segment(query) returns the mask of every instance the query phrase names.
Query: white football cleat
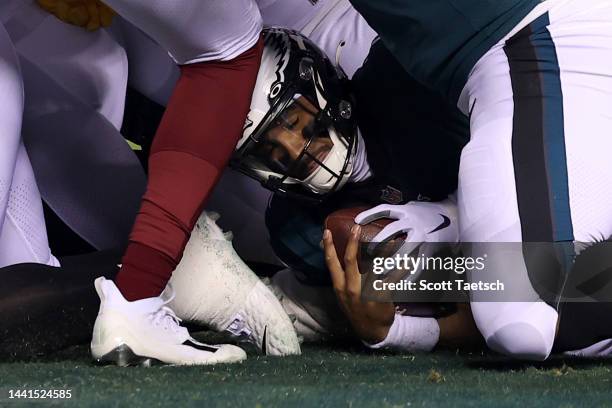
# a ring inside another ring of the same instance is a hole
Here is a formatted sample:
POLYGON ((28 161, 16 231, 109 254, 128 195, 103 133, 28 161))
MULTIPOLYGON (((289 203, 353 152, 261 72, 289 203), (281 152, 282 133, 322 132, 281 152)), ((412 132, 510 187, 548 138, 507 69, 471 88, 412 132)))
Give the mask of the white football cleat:
POLYGON ((95 287, 101 301, 100 309, 94 326, 91 347, 92 356, 98 363, 114 363, 120 366, 137 365, 149 366, 153 361, 176 365, 207 365, 221 363, 231 363, 243 361, 247 354, 239 347, 231 345, 209 345, 198 342, 191 338, 186 328, 180 326, 178 318, 161 297, 154 297, 132 302, 126 300, 112 281, 101 277, 95 280, 95 287))
POLYGON ((301 354, 300 346, 296 332, 291 320, 274 294, 241 259, 232 246, 230 233, 224 234, 215 222, 219 215, 204 212, 199 219, 186 246, 182 259, 173 274, 170 283, 175 291, 177 297, 169 304, 181 319, 206 326, 218 331, 227 333, 255 344, 264 354, 277 356, 301 354))

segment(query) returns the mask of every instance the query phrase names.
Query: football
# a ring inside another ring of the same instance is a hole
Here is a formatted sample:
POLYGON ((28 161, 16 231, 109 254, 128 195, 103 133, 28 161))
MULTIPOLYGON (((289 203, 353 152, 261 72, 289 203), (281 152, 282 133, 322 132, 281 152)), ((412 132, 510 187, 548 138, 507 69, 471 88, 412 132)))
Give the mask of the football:
MULTIPOLYGON (((331 231, 336 251, 341 262, 343 262, 344 255, 349 238, 351 234, 351 229, 355 224, 354 219, 360 213, 368 209, 368 207, 353 207, 339 210, 334 212, 327 217, 325 221, 325 228, 331 231)), ((392 222, 392 219, 382 219, 376 220, 362 226, 361 233, 360 242, 365 243, 372 242, 374 237, 386 226, 392 222)), ((393 248, 397 250, 405 238, 405 235, 399 235, 391 241, 389 246, 385 246, 385 249, 393 248)))
MULTIPOLYGON (((349 238, 351 234, 351 229, 355 224, 354 219, 360 213, 369 208, 362 206, 342 209, 334 212, 327 217, 324 224, 326 229, 331 231, 334 243, 339 260, 343 264, 344 255, 349 238)), ((406 302, 396 303, 399 313, 406 315, 420 317, 438 317, 447 316, 453 313, 456 309, 456 305, 452 303, 406 302)), ((362 226, 360 240, 361 243, 368 243, 373 242, 373 238, 386 226, 390 224, 394 220, 386 218, 382 218, 371 222, 362 226)), ((406 238, 406 234, 400 234, 379 249, 380 252, 374 256, 392 256, 401 246, 406 238)))

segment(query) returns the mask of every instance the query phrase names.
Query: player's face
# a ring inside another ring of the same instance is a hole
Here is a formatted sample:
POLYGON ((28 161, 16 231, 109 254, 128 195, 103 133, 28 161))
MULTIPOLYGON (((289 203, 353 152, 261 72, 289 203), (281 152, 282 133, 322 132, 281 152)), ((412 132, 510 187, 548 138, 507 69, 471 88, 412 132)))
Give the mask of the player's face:
POLYGON ((302 96, 296 100, 280 114, 273 126, 267 131, 256 149, 255 154, 273 171, 288 175, 299 180, 303 180, 313 173, 326 158, 334 145, 326 131, 313 135, 315 119, 318 112, 315 106, 302 96))

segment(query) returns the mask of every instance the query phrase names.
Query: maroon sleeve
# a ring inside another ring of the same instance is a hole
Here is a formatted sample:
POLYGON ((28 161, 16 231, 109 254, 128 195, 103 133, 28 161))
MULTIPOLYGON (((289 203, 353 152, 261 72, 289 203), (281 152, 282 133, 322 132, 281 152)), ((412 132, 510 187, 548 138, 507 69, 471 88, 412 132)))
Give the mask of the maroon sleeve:
POLYGON ((256 46, 231 61, 214 61, 182 66, 180 78, 171 98, 153 143, 149 163, 149 178, 146 191, 130 237, 130 243, 123 259, 123 266, 117 279, 119 287, 128 300, 156 296, 162 291, 179 261, 194 224, 202 211, 205 203, 228 161, 242 133, 259 67, 264 42, 260 39, 256 46))

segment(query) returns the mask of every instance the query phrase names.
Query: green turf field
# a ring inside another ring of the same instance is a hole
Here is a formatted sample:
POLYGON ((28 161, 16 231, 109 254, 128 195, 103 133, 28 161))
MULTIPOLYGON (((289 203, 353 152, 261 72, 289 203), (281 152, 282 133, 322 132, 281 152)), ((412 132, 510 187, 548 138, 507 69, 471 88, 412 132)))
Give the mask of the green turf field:
POLYGON ((90 362, 87 349, 84 345, 29 363, 12 362, 0 364, 1 395, 0 406, 45 406, 49 403, 21 404, 6 399, 7 390, 12 388, 43 389, 72 389, 73 397, 70 402, 56 405, 112 407, 117 406, 142 407, 167 406, 194 406, 261 407, 282 406, 347 407, 490 406, 548 406, 561 407, 612 406, 612 363, 556 359, 541 365, 514 363, 491 356, 443 352, 427 355, 384 355, 365 353, 358 350, 339 351, 328 348, 306 346, 302 357, 276 358, 249 355, 248 361, 238 365, 207 367, 176 367, 126 368, 93 366, 90 362))

